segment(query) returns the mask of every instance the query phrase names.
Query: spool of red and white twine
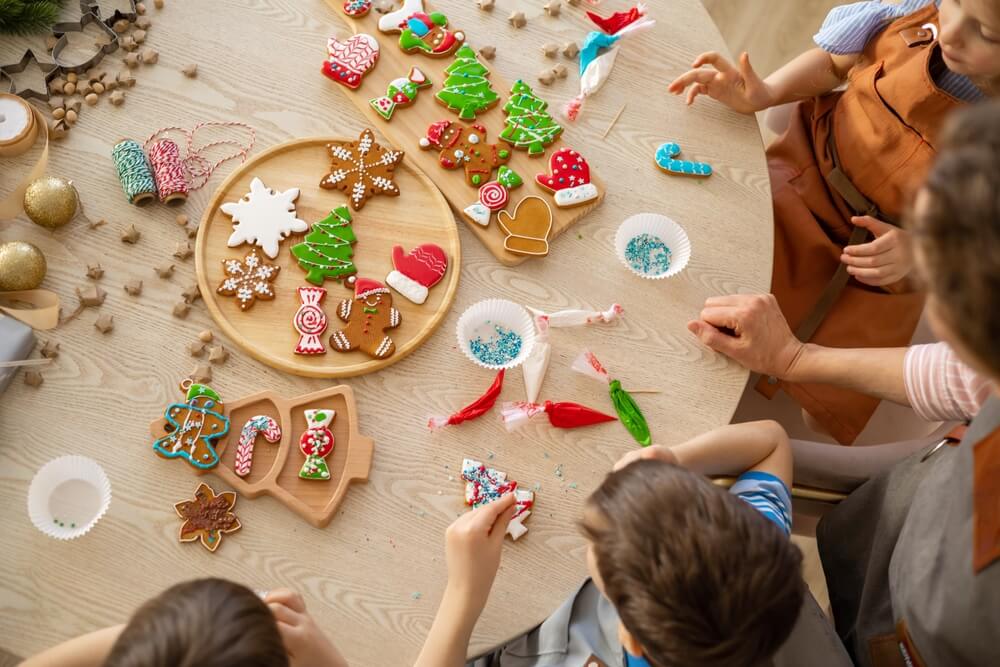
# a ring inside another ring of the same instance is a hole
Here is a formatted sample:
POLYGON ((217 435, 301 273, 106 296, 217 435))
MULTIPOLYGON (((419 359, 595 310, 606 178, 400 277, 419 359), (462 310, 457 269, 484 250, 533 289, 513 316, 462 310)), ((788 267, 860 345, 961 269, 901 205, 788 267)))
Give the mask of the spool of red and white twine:
POLYGON ((149 158, 160 201, 168 205, 175 206, 186 203, 190 187, 185 171, 185 167, 180 155, 180 147, 170 139, 161 139, 149 146, 148 151, 149 158))

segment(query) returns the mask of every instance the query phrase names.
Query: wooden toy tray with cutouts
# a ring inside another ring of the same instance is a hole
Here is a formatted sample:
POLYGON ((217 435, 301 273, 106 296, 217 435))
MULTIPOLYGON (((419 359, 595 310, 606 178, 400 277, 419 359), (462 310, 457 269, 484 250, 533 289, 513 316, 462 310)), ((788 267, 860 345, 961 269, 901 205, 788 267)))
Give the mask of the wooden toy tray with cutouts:
MULTIPOLYGON (((317 528, 323 528, 329 523, 352 482, 367 482, 373 455, 373 440, 358 431, 356 403, 350 386, 341 385, 289 399, 282 398, 269 390, 226 404, 224 414, 230 421, 228 433, 213 445, 221 461, 213 468, 197 472, 213 474, 222 479, 232 489, 249 499, 269 494, 317 528), (334 450, 325 458, 330 474, 330 479, 303 479, 298 476, 305 458, 299 448, 300 438, 307 428, 304 410, 333 410, 336 414, 328 427, 334 437, 334 450), (262 435, 255 442, 250 470, 246 476, 239 476, 234 470, 237 446, 244 424, 256 415, 273 418, 281 428, 280 442, 271 444, 262 435)), ((167 420, 161 418, 151 423, 150 430, 155 440, 170 432, 167 420)), ((176 465, 187 465, 177 461, 169 461, 176 465)))
MULTIPOLYGON (((422 150, 419 143, 432 123, 445 119, 460 125, 474 123, 486 127, 488 143, 498 142, 507 117, 502 109, 510 94, 511 84, 493 70, 487 78, 492 88, 501 98, 494 106, 476 115, 475 121, 463 121, 435 97, 446 77, 445 69, 454 62, 454 55, 436 57, 404 52, 398 45, 400 34, 379 32, 378 24, 381 15, 373 9, 364 17, 353 19, 344 14, 344 0, 326 0, 331 12, 355 34, 363 33, 373 36, 379 43, 378 62, 361 80, 359 87, 352 89, 330 81, 318 71, 324 60, 326 44, 318 45, 314 76, 332 87, 340 89, 360 111, 370 127, 387 138, 394 147, 407 152, 404 161, 416 165, 432 178, 455 212, 502 265, 516 266, 530 257, 511 253, 504 248, 505 234, 498 224, 496 212, 486 227, 471 221, 462 214, 463 209, 477 201, 479 188, 468 184, 461 169, 446 171, 439 164, 439 149, 422 150), (386 95, 388 82, 406 76, 412 67, 418 67, 431 82, 431 86, 419 90, 412 104, 394 111, 389 121, 383 120, 369 101, 386 95)), ((535 182, 535 176, 548 171, 550 155, 561 148, 573 147, 571 142, 564 141, 566 123, 555 106, 550 104, 547 112, 564 127, 564 133, 546 148, 544 155, 532 157, 524 150, 515 150, 507 166, 523 178, 524 184, 511 191, 505 210, 512 213, 523 197, 530 195, 539 197, 548 203, 552 213, 552 227, 548 238, 550 242, 593 210, 603 199, 606 187, 596 175, 591 175, 591 182, 597 187, 598 197, 586 203, 568 208, 557 207, 551 194, 535 182)), ((477 46, 476 36, 466 27, 448 25, 448 29, 461 30, 470 46, 477 46)), ((434 10, 425 1, 423 11, 429 14, 434 10)), ((546 92, 535 89, 535 93, 544 99, 546 92)), ((490 62, 480 59, 488 69, 490 62)))
POLYGON ((261 254, 264 261, 280 268, 272 284, 275 295, 271 300, 257 299, 249 309, 242 311, 235 297, 220 295, 217 289, 226 277, 224 262, 231 259, 243 260, 252 246, 245 244, 229 248, 227 242, 234 229, 233 219, 219 208, 226 202, 236 202, 250 190, 252 179, 259 178, 269 189, 280 191, 297 188, 301 191, 295 203, 295 216, 312 225, 348 202, 344 192, 320 188, 319 182, 330 169, 330 160, 326 145, 338 137, 298 139, 272 147, 248 160, 222 183, 207 206, 197 236, 195 254, 198 285, 209 312, 226 334, 255 359, 282 371, 309 377, 347 377, 380 370, 413 352, 433 333, 450 309, 459 283, 461 256, 459 234, 447 203, 428 177, 405 158, 393 174, 401 193, 399 197, 375 196, 359 211, 350 210, 353 232, 357 238, 351 259, 359 277, 384 282, 393 269, 392 250, 397 243, 407 251, 423 243, 436 243, 447 254, 448 266, 443 278, 429 290, 427 300, 420 306, 392 291, 392 304, 401 314, 400 326, 386 331, 395 343, 395 353, 378 360, 359 350, 340 352, 330 348, 330 336, 346 325, 336 314, 342 300, 354 297, 354 288, 330 279, 323 281, 326 294, 320 305, 329 322, 320 338, 327 352, 307 355, 294 353, 299 336, 292 324, 300 305, 297 287, 312 285, 290 248, 303 241, 306 233, 294 233, 280 242, 278 256, 273 260, 261 254))

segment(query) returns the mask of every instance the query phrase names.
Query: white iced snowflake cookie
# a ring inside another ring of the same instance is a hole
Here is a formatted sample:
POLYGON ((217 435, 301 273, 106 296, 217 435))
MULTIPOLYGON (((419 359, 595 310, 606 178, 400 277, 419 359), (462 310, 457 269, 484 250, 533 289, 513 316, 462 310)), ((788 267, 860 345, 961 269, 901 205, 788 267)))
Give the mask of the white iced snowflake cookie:
POLYGON ((274 259, 278 256, 280 242, 291 233, 308 231, 309 224, 295 216, 295 202, 299 195, 299 188, 294 188, 281 192, 276 192, 267 187, 259 178, 253 177, 250 192, 237 202, 226 202, 221 207, 222 211, 233 218, 234 230, 227 243, 228 247, 234 247, 247 243, 260 247, 269 258, 274 259))

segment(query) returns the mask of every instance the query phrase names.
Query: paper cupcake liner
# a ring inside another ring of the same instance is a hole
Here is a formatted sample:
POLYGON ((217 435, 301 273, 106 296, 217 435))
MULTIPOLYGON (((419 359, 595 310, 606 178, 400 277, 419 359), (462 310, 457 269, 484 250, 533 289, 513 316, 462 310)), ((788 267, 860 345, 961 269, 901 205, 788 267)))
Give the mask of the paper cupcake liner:
POLYGON ((535 330, 530 315, 523 307, 511 301, 500 299, 488 299, 472 305, 461 316, 457 325, 457 337, 459 346, 470 360, 484 368, 494 370, 513 368, 521 364, 530 354, 535 342, 535 330), (521 345, 514 353, 514 346, 519 339, 521 345))
POLYGON ((100 465, 91 459, 82 456, 70 455, 49 461, 34 476, 28 490, 27 506, 29 517, 36 528, 50 537, 61 540, 71 540, 82 536, 91 530, 108 509, 112 495, 110 482, 100 465))
POLYGON ((615 246, 618 257, 622 264, 635 274, 643 278, 657 280, 677 275, 685 269, 690 259, 691 247, 689 239, 682 227, 668 217, 652 213, 642 213, 630 217, 621 224, 615 236, 615 246), (647 273, 633 266, 627 258, 627 249, 630 241, 645 234, 658 239, 670 250, 669 269, 662 273, 647 273))

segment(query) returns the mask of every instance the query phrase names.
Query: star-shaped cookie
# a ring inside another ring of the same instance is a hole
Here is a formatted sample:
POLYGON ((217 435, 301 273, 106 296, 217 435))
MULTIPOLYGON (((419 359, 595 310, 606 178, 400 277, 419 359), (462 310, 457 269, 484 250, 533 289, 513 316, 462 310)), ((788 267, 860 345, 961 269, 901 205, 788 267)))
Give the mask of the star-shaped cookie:
POLYGON ((257 248, 253 248, 245 257, 243 261, 236 259, 227 259, 222 261, 226 277, 217 289, 218 294, 225 296, 236 296, 241 311, 245 311, 252 307, 257 299, 266 300, 274 300, 275 294, 272 284, 280 270, 280 266, 269 264, 265 262, 258 252, 257 248))
POLYGON ((384 194, 388 196, 399 196, 400 190, 393 180, 393 171, 404 155, 403 151, 388 149, 375 142, 374 135, 370 129, 365 129, 357 141, 343 142, 332 142, 326 146, 331 156, 331 170, 320 182, 321 187, 327 189, 338 189, 348 193, 353 210, 361 210, 368 199, 377 194, 384 194))
POLYGON ((213 553, 221 543, 224 534, 233 532, 241 528, 241 523, 232 511, 236 501, 236 492, 225 492, 217 495, 207 484, 201 483, 196 491, 194 500, 187 500, 179 502, 174 505, 176 513, 184 520, 179 532, 179 541, 186 542, 200 540, 203 546, 213 553))

